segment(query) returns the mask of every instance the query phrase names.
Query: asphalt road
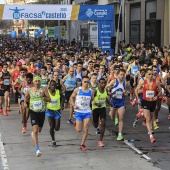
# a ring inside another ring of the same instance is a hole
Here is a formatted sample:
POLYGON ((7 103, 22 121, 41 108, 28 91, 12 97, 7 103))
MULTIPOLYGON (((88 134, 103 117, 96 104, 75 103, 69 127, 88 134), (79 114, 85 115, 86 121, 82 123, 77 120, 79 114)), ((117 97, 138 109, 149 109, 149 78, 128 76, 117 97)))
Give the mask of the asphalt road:
MULTIPOLYGON (((126 101, 126 109, 124 121, 124 126, 123 130, 124 138, 127 140, 144 154, 151 158, 151 162, 157 167, 161 168, 163 170, 170 170, 170 163, 169 165, 170 157, 170 132, 169 128, 170 124, 170 120, 167 119, 168 115, 168 111, 167 106, 166 104, 162 104, 163 106, 160 111, 159 114, 159 119, 160 123, 158 123, 159 127, 159 129, 153 131, 155 132, 154 136, 156 140, 156 143, 152 144, 150 142, 148 133, 146 127, 142 125, 143 118, 142 117, 138 123, 136 128, 133 128, 132 124, 133 124, 137 111, 137 106, 133 107, 132 107, 128 101, 127 99, 126 101)), ((115 126, 113 120, 112 122, 110 118, 108 115, 107 122, 107 129, 113 134, 117 134, 118 128, 117 130, 117 126, 115 126)))
POLYGON ((28 122, 28 131, 24 134, 21 133, 22 127, 21 121, 21 117, 18 113, 18 107, 16 104, 12 106, 12 110, 7 117, 0 115, 0 170, 35 170, 39 169, 44 170, 105 170, 117 169, 122 170, 124 169, 129 170, 147 170, 145 169, 154 170, 159 170, 160 168, 155 167, 153 163, 146 160, 139 155, 135 154, 125 143, 121 141, 117 141, 115 135, 106 130, 104 139, 105 147, 103 148, 98 147, 99 135, 95 135, 95 129, 91 123, 88 138, 86 144, 88 150, 84 152, 80 150, 81 138, 82 134, 75 131, 74 127, 66 122, 68 117, 68 110, 63 111, 62 116, 61 122, 61 126, 60 130, 56 133, 56 137, 57 147, 55 148, 51 147, 51 139, 49 133, 49 127, 47 119, 46 120, 41 134, 39 134, 39 144, 42 156, 38 158, 35 155, 35 151, 31 137, 32 128, 31 127, 30 122, 28 122))

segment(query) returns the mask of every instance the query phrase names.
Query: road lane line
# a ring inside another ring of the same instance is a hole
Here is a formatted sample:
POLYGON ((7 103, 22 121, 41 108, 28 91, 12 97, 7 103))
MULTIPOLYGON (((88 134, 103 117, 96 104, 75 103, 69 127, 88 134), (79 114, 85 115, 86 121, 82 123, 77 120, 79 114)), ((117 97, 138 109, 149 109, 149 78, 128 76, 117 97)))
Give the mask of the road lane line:
POLYGON ((151 158, 144 154, 137 148, 131 143, 127 141, 129 140, 124 140, 124 143, 127 145, 140 155, 148 161, 151 161, 151 158))
POLYGON ((2 137, 0 132, 0 155, 2 163, 4 170, 9 170, 9 168, 7 158, 4 147, 2 140, 2 137))

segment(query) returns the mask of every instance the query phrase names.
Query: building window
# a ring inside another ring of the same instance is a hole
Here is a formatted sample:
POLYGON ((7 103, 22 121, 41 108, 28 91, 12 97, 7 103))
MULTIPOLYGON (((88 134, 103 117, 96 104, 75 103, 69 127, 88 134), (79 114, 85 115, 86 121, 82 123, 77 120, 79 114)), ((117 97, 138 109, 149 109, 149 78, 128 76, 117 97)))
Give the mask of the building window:
POLYGON ((153 1, 147 1, 146 4, 146 20, 152 19, 156 19, 156 7, 157 9, 156 1, 155 0, 153 1))
POLYGON ((140 43, 140 28, 141 12, 141 4, 139 3, 134 3, 136 4, 131 4, 130 7, 130 42, 134 44, 140 43))

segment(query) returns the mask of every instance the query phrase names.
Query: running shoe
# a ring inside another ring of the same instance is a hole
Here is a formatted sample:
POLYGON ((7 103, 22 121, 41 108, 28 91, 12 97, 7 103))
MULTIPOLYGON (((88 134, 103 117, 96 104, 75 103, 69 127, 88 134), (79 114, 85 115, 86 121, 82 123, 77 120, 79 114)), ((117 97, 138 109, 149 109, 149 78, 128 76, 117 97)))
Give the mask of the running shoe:
POLYGON ((7 110, 8 111, 10 111, 10 107, 8 105, 7 110))
POLYGON ((4 112, 5 117, 6 116, 8 116, 8 111, 6 109, 4 112))
POLYGON ((163 96, 162 98, 162 102, 163 104, 166 100, 166 96, 163 96))
POLYGON ((22 133, 26 133, 26 127, 23 127, 22 132, 22 133))
POLYGON ((103 141, 99 141, 98 144, 99 147, 104 147, 104 145, 103 141))
POLYGON ((3 109, 1 107, 0 112, 1 116, 3 113, 3 109))
POLYGON ((155 123, 159 123, 160 122, 159 119, 154 120, 157 122, 155 123))
POLYGON ((156 141, 153 136, 152 138, 151 136, 150 141, 152 143, 156 142, 156 141))
POLYGON ((143 126, 146 126, 146 122, 145 119, 142 123, 143 126))
POLYGON ((68 119, 67 123, 73 125, 73 123, 71 119, 68 119))
POLYGON ((83 151, 86 151, 87 149, 88 148, 84 145, 80 145, 80 149, 83 151))
POLYGON ((168 119, 170 120, 170 115, 168 115, 168 119))
POLYGON ((132 100, 131 98, 130 102, 133 107, 135 106, 136 102, 136 100, 132 100))
POLYGON ((39 157, 42 155, 42 154, 39 149, 36 151, 36 156, 39 157))
POLYGON ((138 118, 141 118, 143 115, 143 109, 141 109, 137 115, 138 118))
POLYGON ((136 126, 138 122, 138 120, 136 118, 133 124, 133 128, 136 128, 136 126))
POLYGON ((52 141, 52 147, 57 147, 56 142, 57 141, 52 141))
POLYGON ((76 127, 76 121, 74 121, 73 126, 76 127))
POLYGON ((101 132, 99 128, 96 129, 96 134, 101 134, 101 132))
POLYGON ((123 136, 122 135, 118 135, 117 140, 117 141, 121 141, 124 140, 123 136))
POLYGON ((130 99, 130 103, 132 106, 133 103, 133 99, 130 99))
POLYGON ((159 127, 155 122, 154 126, 154 130, 160 129, 159 128, 159 127))
POLYGON ((118 125, 119 121, 118 118, 115 118, 115 125, 118 125))

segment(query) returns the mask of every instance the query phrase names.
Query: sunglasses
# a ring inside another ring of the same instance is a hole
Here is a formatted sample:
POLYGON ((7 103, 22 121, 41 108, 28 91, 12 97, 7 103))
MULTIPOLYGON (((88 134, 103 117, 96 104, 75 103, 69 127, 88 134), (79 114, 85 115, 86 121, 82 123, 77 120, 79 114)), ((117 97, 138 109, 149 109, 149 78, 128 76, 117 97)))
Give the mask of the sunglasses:
POLYGON ((50 65, 52 64, 48 64, 46 65, 50 65))

